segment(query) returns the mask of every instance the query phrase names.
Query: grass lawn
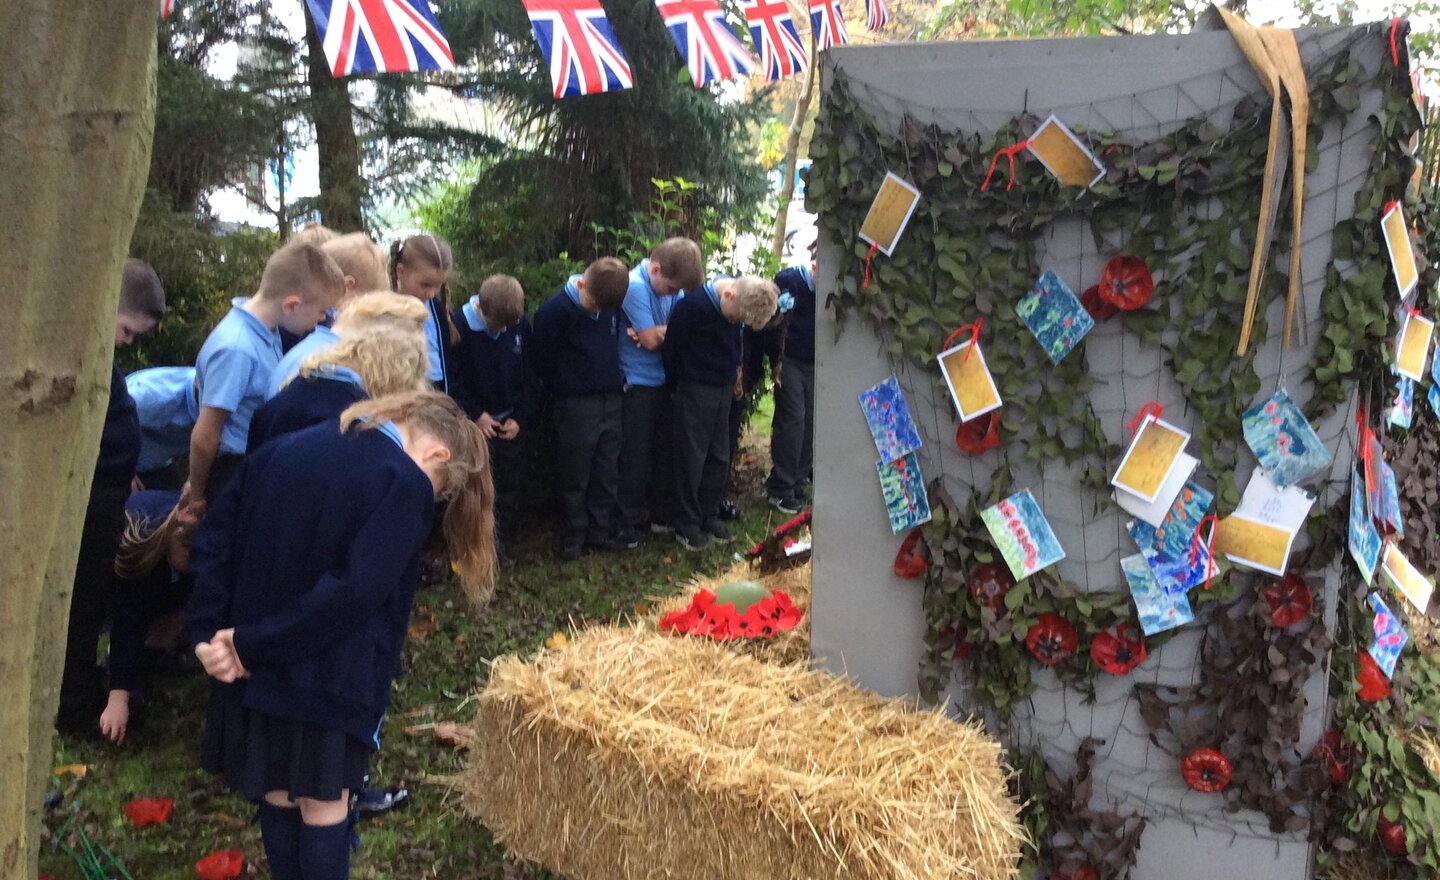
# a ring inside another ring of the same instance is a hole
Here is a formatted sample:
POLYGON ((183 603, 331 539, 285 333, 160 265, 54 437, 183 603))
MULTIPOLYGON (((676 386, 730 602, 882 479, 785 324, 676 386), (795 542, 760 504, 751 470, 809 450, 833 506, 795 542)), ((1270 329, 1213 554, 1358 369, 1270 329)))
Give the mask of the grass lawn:
MULTIPOLYGON (((765 439, 748 432, 739 470, 743 518, 732 526, 736 541, 698 554, 685 551, 671 536, 649 536, 639 549, 618 555, 591 555, 576 563, 559 563, 551 554, 549 531, 540 530, 515 552, 519 561, 501 574, 492 604, 479 612, 468 609, 457 588, 449 583, 421 589, 417 597, 402 679, 397 682, 371 774, 378 786, 408 786, 413 800, 404 809, 361 822, 361 849, 353 856, 352 878, 446 878, 450 880, 520 880, 553 876, 509 861, 484 827, 464 817, 444 780, 463 766, 464 753, 437 744, 428 728, 407 735, 405 728, 470 717, 467 697, 485 682, 488 660, 504 653, 531 653, 553 634, 575 624, 623 620, 646 610, 654 597, 676 592, 695 572, 718 572, 785 518, 765 507, 760 485, 769 466, 765 439)), ((72 813, 91 839, 108 847, 136 880, 191 880, 194 862, 216 849, 241 848, 248 862, 244 876, 264 877, 262 848, 251 805, 224 790, 196 768, 196 753, 208 689, 199 673, 154 681, 148 710, 121 748, 96 740, 56 739, 54 766, 89 765, 84 777, 57 777, 64 804, 46 814, 47 841, 40 868, 58 880, 81 880, 83 874, 53 846, 53 837, 72 813), (167 824, 135 830, 122 813, 122 804, 137 797, 173 797, 175 809, 167 824)), ((768 434, 769 415, 759 415, 752 423, 768 434)))

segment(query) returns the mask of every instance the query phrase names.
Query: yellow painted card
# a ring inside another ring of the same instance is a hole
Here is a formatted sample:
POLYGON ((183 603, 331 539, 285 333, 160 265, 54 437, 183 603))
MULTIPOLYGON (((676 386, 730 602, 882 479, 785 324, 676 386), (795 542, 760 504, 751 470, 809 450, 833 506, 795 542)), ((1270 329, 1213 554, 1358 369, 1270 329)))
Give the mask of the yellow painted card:
POLYGON ((1424 381, 1425 370, 1434 328, 1433 321, 1417 314, 1406 314, 1397 345, 1396 368, 1401 375, 1418 382, 1424 381))
POLYGON ((1155 501, 1172 470, 1177 464, 1190 437, 1188 433, 1152 416, 1146 416, 1111 482, 1113 486, 1137 496, 1148 503, 1155 501))
POLYGON ((1394 277, 1402 299, 1409 295, 1418 284, 1418 271, 1412 248, 1408 227, 1405 221, 1402 207, 1397 203, 1392 203, 1382 216, 1382 230, 1390 260, 1394 277))
POLYGON ((1422 614, 1426 613, 1434 590, 1434 583, 1427 578, 1406 558, 1401 550, 1392 542, 1387 542, 1383 555, 1382 570, 1387 577, 1412 605, 1422 614))
POLYGON ((891 255, 920 198, 920 192, 910 183, 891 172, 886 176, 862 224, 859 235, 862 240, 874 244, 887 256, 891 255))
POLYGON ((1220 520, 1216 526, 1212 551, 1225 554, 1231 561, 1277 575, 1284 574, 1295 533, 1275 526, 1259 522, 1237 514, 1220 520))
POLYGON ((1079 138, 1058 118, 1052 115, 1043 123, 1029 139, 1028 149, 1062 183, 1071 186, 1088 187, 1099 181, 1106 172, 1105 168, 1079 138))
POLYGON ((967 341, 940 354, 939 360, 946 382, 961 420, 966 421, 1000 407, 1002 401, 979 344, 967 341))

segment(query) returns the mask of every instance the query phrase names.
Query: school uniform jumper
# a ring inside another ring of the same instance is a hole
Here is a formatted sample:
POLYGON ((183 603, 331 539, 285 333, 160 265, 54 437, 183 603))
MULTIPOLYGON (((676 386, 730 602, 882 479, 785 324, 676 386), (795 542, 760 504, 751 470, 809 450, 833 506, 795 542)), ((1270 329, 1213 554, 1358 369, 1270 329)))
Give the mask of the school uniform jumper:
POLYGON ((274 438, 316 425, 327 424, 338 432, 340 414, 351 405, 368 397, 364 384, 357 373, 347 368, 327 364, 306 377, 297 377, 289 382, 280 393, 260 406, 252 417, 247 446, 252 451, 274 438))
POLYGON ((177 471, 176 460, 189 454, 191 434, 199 413, 199 403, 195 387, 195 367, 157 367, 139 370, 124 377, 127 389, 135 403, 141 436, 140 456, 136 466, 137 475, 147 489, 180 490, 184 481, 184 474, 177 471))
MULTIPOLYGON (((167 559, 162 558, 152 570, 132 580, 116 577, 108 659, 109 690, 143 691, 154 651, 145 647, 145 641, 151 624, 165 615, 182 609, 188 599, 193 582, 188 574, 173 571, 167 559)), ((162 523, 179 502, 180 491, 143 490, 131 493, 125 504, 126 519, 137 524, 143 534, 149 534, 162 523)))
POLYGON ((717 516, 729 475, 728 421, 737 369, 740 365, 742 325, 731 323, 722 312, 713 280, 677 303, 671 314, 664 352, 667 374, 675 383, 673 440, 677 502, 676 531, 700 528, 717 516))
POLYGON ((378 731, 397 675, 420 566, 420 552, 433 520, 434 498, 431 482, 406 454, 393 423, 341 433, 320 425, 278 438, 249 455, 230 486, 215 502, 196 534, 190 561, 197 585, 184 617, 191 644, 209 641, 218 630, 233 626, 235 650, 250 676, 230 685, 215 682, 201 747, 201 766, 253 801, 274 789, 327 801, 362 785, 369 754, 379 748, 378 731))
POLYGON ((775 407, 772 425, 772 470, 767 480, 768 495, 797 501, 802 488, 812 477, 813 463, 815 391, 814 378, 814 348, 816 297, 813 278, 808 265, 785 269, 776 275, 775 282, 783 293, 790 293, 795 303, 786 320, 783 339, 779 385, 775 393, 775 407))
POLYGON ((448 346, 445 336, 447 331, 443 317, 443 307, 438 296, 425 302, 429 314, 423 326, 427 340, 429 367, 427 378, 435 389, 443 393, 449 393, 448 370, 447 360, 448 346))
POLYGON ((208 336, 197 358, 196 367, 200 406, 223 409, 230 413, 222 428, 219 446, 206 486, 206 500, 211 503, 233 476, 246 452, 250 422, 254 413, 267 397, 271 377, 282 355, 280 335, 242 308, 248 298, 237 298, 232 301, 232 308, 208 336))
POLYGON ((498 421, 514 419, 522 430, 513 440, 490 438, 487 443, 495 497, 496 530, 502 544, 513 545, 518 527, 519 506, 526 461, 525 457, 535 392, 526 359, 531 334, 529 322, 523 315, 513 326, 491 332, 480 313, 477 296, 453 311, 452 317, 460 338, 448 357, 452 394, 472 420, 486 413, 498 421))
POLYGON ((660 350, 647 350, 626 336, 627 328, 639 331, 666 326, 675 304, 684 294, 661 296, 653 290, 648 269, 650 261, 646 258, 631 270, 629 287, 620 312, 620 363, 625 379, 619 464, 618 506, 620 518, 618 525, 636 529, 642 525, 648 514, 656 522, 668 522, 674 517, 672 483, 673 464, 669 440, 672 418, 663 357, 660 350))
POLYGON ((271 398, 278 394, 286 382, 298 375, 301 362, 308 357, 336 344, 340 338, 331 327, 322 324, 317 326, 312 332, 287 350, 272 373, 266 395, 271 398))
POLYGON ((610 540, 612 514, 617 503, 616 488, 621 431, 624 378, 618 361, 618 317, 615 311, 587 312, 580 307, 577 283, 581 276, 575 275, 536 311, 528 350, 531 368, 553 396, 556 425, 556 478, 563 518, 560 540, 562 550, 577 551, 585 541, 604 547, 610 540))

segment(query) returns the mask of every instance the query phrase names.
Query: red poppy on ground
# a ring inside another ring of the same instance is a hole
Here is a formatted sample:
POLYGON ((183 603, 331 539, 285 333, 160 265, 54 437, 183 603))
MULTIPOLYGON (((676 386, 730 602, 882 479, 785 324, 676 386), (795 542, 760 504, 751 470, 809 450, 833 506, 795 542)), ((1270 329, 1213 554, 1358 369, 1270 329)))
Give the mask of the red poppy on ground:
POLYGON ((1229 760, 1217 750, 1208 748, 1197 748, 1182 760, 1181 767, 1182 777, 1188 786, 1197 791, 1207 793, 1219 792, 1228 786, 1231 778, 1231 766, 1229 760))
POLYGON ((1039 616, 1036 623, 1028 629, 1025 640, 1026 647, 1039 662, 1046 665, 1053 665, 1071 657, 1075 652, 1078 642, 1078 636, 1073 626, 1059 614, 1047 613, 1039 616))
POLYGON ((239 876, 244 864, 243 852, 239 848, 214 852, 195 863, 195 872, 198 880, 230 880, 239 876))
POLYGON ((1090 864, 1086 863, 1067 873, 1063 873, 1057 869, 1050 872, 1050 880, 1099 880, 1097 871, 1090 864))
POLYGON ((1341 732, 1335 728, 1327 731, 1312 752, 1312 756, 1318 759, 1325 768, 1330 781, 1336 785, 1343 785, 1348 781, 1354 754, 1354 748, 1344 744, 1341 732))
POLYGON ((998 445, 999 410, 992 411, 963 422, 957 428, 955 440, 957 447, 961 451, 971 455, 978 455, 998 445))
POLYGON ((1092 285, 1083 292, 1080 298, 1081 304, 1096 322, 1104 321, 1117 313, 1118 309, 1112 304, 1102 299, 1099 294, 1099 285, 1092 285))
POLYGON ((1383 815, 1377 816, 1376 829, 1377 835, 1383 848, 1392 855, 1403 856, 1408 854, 1409 850, 1406 839, 1406 832, 1403 823, 1389 821, 1383 815))
POLYGON ((1098 297, 1120 309, 1128 311, 1141 308, 1150 301, 1154 287, 1153 277, 1143 261, 1133 256, 1119 255, 1106 262, 1101 270, 1098 297))
POLYGON ((714 592, 704 589, 698 591, 686 608, 663 615, 659 624, 661 630, 726 640, 741 638, 767 638, 796 627, 804 616, 795 606, 789 596, 781 591, 768 590, 752 582, 736 582, 723 585, 714 592))
POLYGON ((896 576, 902 579, 916 579, 924 574, 926 567, 926 561, 922 553, 916 551, 923 533, 918 528, 911 531, 902 542, 893 562, 893 571, 896 576))
POLYGON ((1357 696, 1364 702, 1371 703, 1390 697, 1389 683, 1384 674, 1368 652, 1362 649, 1357 652, 1359 665, 1356 673, 1355 680, 1360 686, 1357 696))
POLYGON ((1132 638, 1125 628, 1119 626, 1113 631, 1103 631, 1095 636, 1091 643, 1090 652, 1092 660, 1100 669, 1109 674, 1118 676, 1127 674, 1146 659, 1146 647, 1143 636, 1137 634, 1132 638))
POLYGON ((169 798, 147 798, 133 800, 123 805, 122 810, 129 820, 139 829, 151 824, 160 824, 167 821, 173 808, 173 800, 169 798))
POLYGON ((972 570, 968 580, 968 587, 970 595, 980 606, 1003 613, 1005 596, 1016 582, 1007 565, 999 562, 980 563, 972 570))
POLYGON ((1275 627, 1283 629, 1298 623, 1308 617, 1312 608, 1312 594, 1304 580, 1293 574, 1286 574, 1283 579, 1274 579, 1267 582, 1261 592, 1271 611, 1271 622, 1275 627))

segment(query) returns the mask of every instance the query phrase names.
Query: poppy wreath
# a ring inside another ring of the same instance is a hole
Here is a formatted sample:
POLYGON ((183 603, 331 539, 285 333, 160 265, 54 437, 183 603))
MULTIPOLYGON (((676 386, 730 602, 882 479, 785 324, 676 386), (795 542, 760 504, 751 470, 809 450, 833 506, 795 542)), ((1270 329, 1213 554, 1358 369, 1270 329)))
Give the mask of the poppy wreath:
POLYGON ((1221 791, 1227 787, 1231 779, 1231 765, 1228 759, 1217 750, 1209 748, 1198 748, 1189 753, 1181 762, 1181 775, 1187 785, 1193 790, 1205 793, 1213 793, 1221 791))
POLYGON ((924 554, 917 551, 923 536, 921 529, 917 528, 910 532, 902 542, 895 557, 893 565, 893 572, 895 576, 902 579, 911 580, 918 578, 924 574, 927 564, 924 554))
POLYGON ((1354 759, 1354 748, 1343 743, 1343 737, 1340 731, 1332 728, 1325 733, 1321 741, 1312 751, 1312 755, 1321 762, 1331 782, 1336 785, 1344 785, 1349 779, 1351 766, 1354 759))
POLYGON ((1141 308, 1149 302, 1153 294, 1154 282, 1149 269, 1141 259, 1127 255, 1119 255, 1107 261, 1101 270, 1098 294, 1100 299, 1120 310, 1131 311, 1141 308))
POLYGON ((1065 618, 1053 613, 1040 614, 1036 623, 1028 629, 1025 639, 1026 647, 1035 659, 1046 665, 1054 665, 1074 655, 1078 644, 1078 637, 1074 628, 1065 618))
POLYGON ((660 630, 725 640, 768 638, 798 626, 803 616, 786 593, 769 589, 763 596, 750 603, 717 600, 716 593, 706 589, 700 589, 686 608, 663 616, 659 624, 660 630), (739 606, 745 604, 743 611, 739 606))
POLYGON ((978 564, 972 571, 968 580, 968 589, 971 596, 979 606, 998 612, 1003 612, 1006 594, 1015 586, 1016 582, 1007 565, 997 562, 978 564))
POLYGON ((1390 697, 1390 687, 1388 681, 1378 665, 1368 652, 1362 649, 1358 651, 1358 666, 1355 678, 1360 687, 1357 696, 1361 700, 1370 704, 1390 697))
POLYGON ((1280 629, 1285 629, 1298 623, 1307 618, 1311 612, 1313 600, 1311 592, 1305 581, 1295 574, 1286 574, 1283 579, 1269 580, 1261 590, 1262 595, 1270 609, 1270 617, 1272 625, 1280 629))
POLYGON ((239 876, 243 868, 244 862, 243 852, 239 849, 230 849, 211 853, 195 863, 195 872, 198 880, 230 880, 239 876))
POLYGON ((957 448, 961 451, 971 455, 978 455, 999 445, 998 429, 1000 421, 999 410, 993 410, 961 423, 957 428, 955 440, 957 448))
POLYGON ((1132 632, 1125 627, 1116 627, 1113 631, 1107 630, 1098 633, 1091 642, 1090 653, 1092 660, 1099 669, 1111 675, 1119 676, 1126 675, 1146 659, 1146 647, 1143 635, 1130 636, 1132 632))

